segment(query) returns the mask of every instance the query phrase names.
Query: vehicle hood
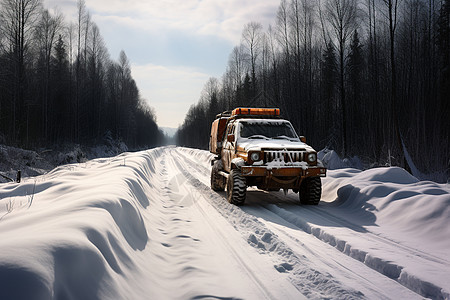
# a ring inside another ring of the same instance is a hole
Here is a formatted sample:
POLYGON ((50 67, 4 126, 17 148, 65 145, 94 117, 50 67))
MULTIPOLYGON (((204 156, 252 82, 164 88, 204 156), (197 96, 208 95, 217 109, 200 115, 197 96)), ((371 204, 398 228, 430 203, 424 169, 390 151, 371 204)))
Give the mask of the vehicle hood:
POLYGON ((272 150, 289 150, 306 151, 310 152, 315 151, 312 147, 300 141, 280 140, 271 139, 267 140, 257 139, 253 140, 240 138, 237 143, 237 148, 243 150, 247 152, 253 150, 251 151, 272 150))

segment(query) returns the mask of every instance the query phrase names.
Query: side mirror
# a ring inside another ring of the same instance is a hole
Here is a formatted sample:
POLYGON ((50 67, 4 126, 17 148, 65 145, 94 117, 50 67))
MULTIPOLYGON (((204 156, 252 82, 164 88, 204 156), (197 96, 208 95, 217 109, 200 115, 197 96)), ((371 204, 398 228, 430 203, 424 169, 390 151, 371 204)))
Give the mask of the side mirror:
POLYGON ((228 134, 227 137, 227 141, 231 143, 235 141, 235 135, 231 134, 228 134))
POLYGON ((304 143, 306 143, 306 137, 304 136, 300 136, 300 141, 304 143))

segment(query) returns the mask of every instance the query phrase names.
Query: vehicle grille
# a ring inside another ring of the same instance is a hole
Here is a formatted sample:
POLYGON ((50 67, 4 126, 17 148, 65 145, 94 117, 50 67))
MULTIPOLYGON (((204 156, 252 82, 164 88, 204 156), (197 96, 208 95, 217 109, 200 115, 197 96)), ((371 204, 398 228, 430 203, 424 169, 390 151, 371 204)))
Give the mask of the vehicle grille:
POLYGON ((275 160, 281 160, 285 162, 286 163, 295 162, 299 162, 304 161, 304 156, 306 152, 304 151, 279 150, 264 150, 264 162, 266 163, 271 162, 275 160))

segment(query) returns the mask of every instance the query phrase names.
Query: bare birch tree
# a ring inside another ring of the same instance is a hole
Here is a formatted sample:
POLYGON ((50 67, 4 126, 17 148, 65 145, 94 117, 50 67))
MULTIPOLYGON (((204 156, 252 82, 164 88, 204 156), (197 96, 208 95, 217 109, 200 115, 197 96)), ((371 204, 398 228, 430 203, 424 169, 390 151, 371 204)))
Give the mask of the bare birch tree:
POLYGON ((244 26, 244 29, 242 35, 243 44, 245 48, 248 53, 249 61, 250 59, 250 64, 252 83, 252 92, 254 98, 256 95, 257 82, 256 71, 257 65, 261 50, 262 44, 262 24, 255 22, 250 22, 244 26))
POLYGON ((357 4, 356 0, 329 0, 327 3, 327 12, 328 20, 334 32, 334 41, 335 39, 339 60, 339 83, 340 101, 342 117, 343 147, 343 155, 348 154, 347 119, 346 97, 345 82, 345 66, 346 48, 349 40, 356 26, 357 10, 357 4))
POLYGON ((56 40, 56 35, 62 30, 63 22, 63 15, 57 11, 53 17, 48 10, 44 10, 36 28, 36 35, 43 58, 44 64, 44 83, 42 87, 43 91, 42 98, 42 127, 45 139, 49 138, 49 129, 50 125, 49 118, 51 104, 49 104, 50 77, 51 61, 52 53, 56 40))
POLYGON ((0 20, 1 19, 0 25, 2 26, 1 30, 5 36, 5 40, 7 43, 8 51, 12 54, 10 64, 13 78, 12 97, 13 114, 12 123, 12 130, 14 139, 26 139, 27 125, 27 109, 24 97, 24 93, 26 89, 25 84, 25 75, 26 71, 25 60, 29 49, 33 40, 33 31, 39 15, 41 7, 41 0, 1 0, 0 20))

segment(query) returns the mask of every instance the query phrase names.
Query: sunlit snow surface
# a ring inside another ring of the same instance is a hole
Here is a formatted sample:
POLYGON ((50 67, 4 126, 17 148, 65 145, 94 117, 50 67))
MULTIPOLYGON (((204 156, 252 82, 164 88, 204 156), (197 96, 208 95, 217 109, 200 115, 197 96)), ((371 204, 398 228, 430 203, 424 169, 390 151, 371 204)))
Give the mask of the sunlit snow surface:
POLYGON ((0 299, 264 299, 339 298, 429 298, 441 299, 450 298, 450 186, 429 182, 419 181, 400 168, 381 168, 364 171, 349 169, 329 170, 323 181, 322 202, 317 206, 299 206, 298 194, 275 192, 267 193, 250 187, 245 206, 237 207, 227 203, 224 192, 215 193, 209 189, 210 155, 207 151, 166 147, 81 163, 61 166, 44 175, 26 178, 20 183, 0 183, 0 299))

